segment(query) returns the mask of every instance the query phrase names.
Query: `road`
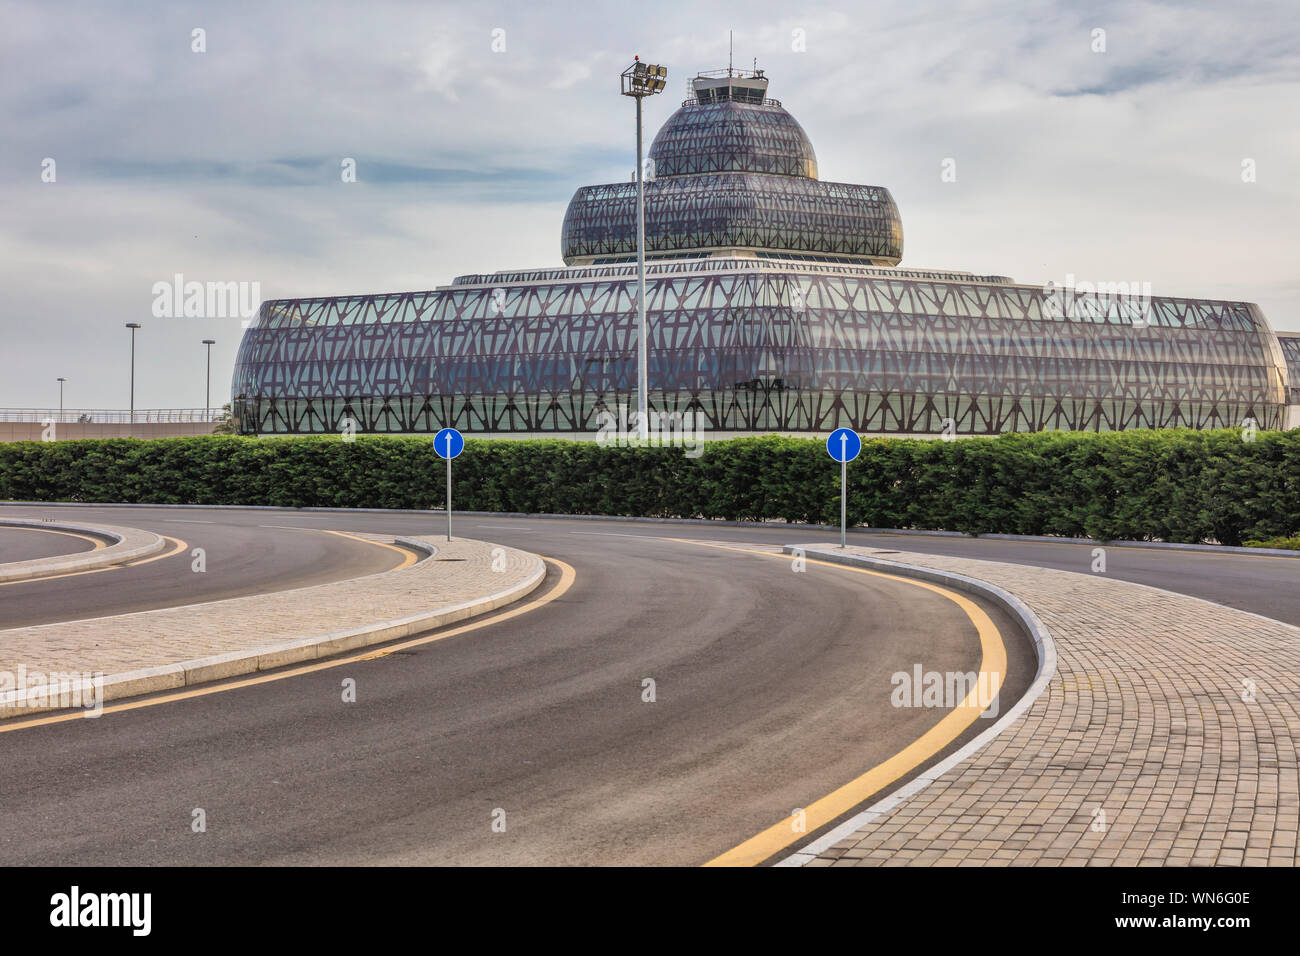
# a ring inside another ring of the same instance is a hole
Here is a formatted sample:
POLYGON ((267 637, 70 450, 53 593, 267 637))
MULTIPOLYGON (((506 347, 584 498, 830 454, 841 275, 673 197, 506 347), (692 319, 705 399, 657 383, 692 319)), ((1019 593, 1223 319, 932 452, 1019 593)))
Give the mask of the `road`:
MULTIPOLYGON (((0 862, 72 864, 703 863, 900 751, 941 718, 939 711, 890 706, 891 674, 912 669, 970 671, 979 665, 979 644, 971 620, 952 601, 905 583, 814 564, 799 575, 785 558, 707 546, 709 540, 744 549, 838 537, 779 525, 740 527, 461 516, 457 533, 519 547, 570 563, 577 573, 571 589, 530 612, 416 649, 250 687, 78 721, 1 733, 0 862), (357 680, 357 703, 342 702, 342 679, 357 680), (206 814, 207 832, 190 831, 196 807, 206 814), (655 702, 641 699, 646 678, 655 681, 655 702), (505 811, 505 833, 492 831, 496 810, 505 811)), ((247 561, 241 581, 260 574, 268 585, 315 573, 305 565, 334 531, 437 534, 445 527, 436 516, 358 513, 76 508, 64 513, 178 535, 185 519, 215 522, 187 540, 262 542, 255 558, 219 545, 208 557, 210 575, 225 557, 247 561)), ((1195 594, 1300 624, 1300 563, 1293 560, 1109 548, 1107 574, 1195 594)), ((1091 546, 900 536, 854 536, 860 543, 1088 571, 1091 546)), ((986 606, 1005 641, 1008 658, 1004 707, 1028 684, 1035 664, 1015 621, 986 606)), ((165 598, 191 574, 185 554, 155 562, 147 577, 111 599, 127 603, 165 598)), ((76 601, 93 577, 47 582, 45 600, 76 601)), ((33 599, 0 590, 0 613, 31 616, 33 599)), ((381 551, 342 537, 350 561, 381 551)), ((946 752, 986 726, 978 720, 946 752)), ((102 579, 146 570, 103 572, 102 579)))

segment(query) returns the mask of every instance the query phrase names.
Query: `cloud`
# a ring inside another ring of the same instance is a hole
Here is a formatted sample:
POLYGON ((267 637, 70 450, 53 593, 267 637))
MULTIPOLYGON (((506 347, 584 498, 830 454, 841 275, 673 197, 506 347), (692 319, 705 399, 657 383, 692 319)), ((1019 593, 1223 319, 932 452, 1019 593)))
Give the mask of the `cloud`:
MULTIPOLYGON (((125 401, 121 324, 146 315, 150 284, 178 272, 200 280, 259 281, 266 298, 433 286, 461 273, 557 264, 563 207, 578 185, 625 180, 632 168, 632 104, 617 94, 617 75, 635 53, 670 66, 668 93, 645 102, 647 139, 680 104, 689 75, 726 64, 728 30, 735 30, 735 63, 767 68, 772 88, 812 137, 824 179, 887 185, 900 203, 907 239, 905 264, 994 272, 1034 283, 1066 274, 1147 280, 1161 293, 1258 300, 1276 327, 1300 330, 1294 223, 1300 219, 1300 143, 1289 118, 1300 95, 1300 29, 1285 3, 1012 3, 749 3, 744 17, 684 0, 664 0, 649 18, 633 8, 585 3, 232 3, 7 3, 0 43, 0 281, 6 289, 0 406, 49 402, 55 377, 69 376, 69 404, 116 405, 125 401), (207 53, 190 52, 193 28, 207 30, 207 53), (943 159, 956 159, 957 183, 938 178, 943 159), (57 183, 39 179, 46 156, 57 160, 57 183), (354 158, 358 182, 343 184, 339 166, 354 158), (1255 161, 1258 181, 1242 183, 1241 162, 1255 161), (1106 52, 1092 52, 1096 29, 1105 29, 1106 52)), ((214 380, 229 373, 239 335, 237 326, 143 318, 137 402, 162 407, 199 404, 194 381, 204 336, 215 337, 214 380)))

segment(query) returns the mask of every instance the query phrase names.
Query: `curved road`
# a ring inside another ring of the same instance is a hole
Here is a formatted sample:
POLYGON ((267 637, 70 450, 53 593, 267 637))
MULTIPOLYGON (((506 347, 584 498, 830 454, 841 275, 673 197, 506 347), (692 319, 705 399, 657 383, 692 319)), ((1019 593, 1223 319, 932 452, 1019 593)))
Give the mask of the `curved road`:
MULTIPOLYGON (((778 526, 728 527, 607 521, 457 517, 457 534, 513 545, 570 563, 577 572, 573 588, 536 610, 422 647, 269 683, 72 722, 0 733, 0 751, 7 768, 0 832, 0 862, 85 864, 346 863, 700 863, 711 859, 896 753, 938 721, 942 711, 889 706, 890 674, 913 669, 971 671, 979 666, 979 643, 972 622, 954 603, 914 585, 823 566, 792 574, 790 560, 705 546, 706 539, 748 548, 836 538, 833 534, 778 526), (342 679, 357 680, 357 704, 341 701, 342 679), (206 812, 207 833, 190 832, 194 808, 206 812), (656 701, 641 700, 646 678, 655 681, 656 701), (505 810, 506 832, 491 829, 496 809, 505 810)), ((268 549, 245 570, 278 582, 306 573, 326 530, 435 535, 446 526, 435 515, 75 508, 66 513, 180 536, 181 520, 213 522, 204 540, 261 540, 268 549)), ((1300 561, 1110 548, 1108 574, 1198 595, 1300 623, 1300 561)), ((855 534, 854 541, 887 548, 957 554, 1088 571, 1091 546, 855 534)), ((1009 654, 1003 707, 1027 686, 1035 663, 1013 620, 990 610, 1009 654)), ((116 601, 147 601, 183 586, 189 559, 156 561, 144 595, 122 593, 116 601)), ((0 614, 30 616, 42 599, 21 596, 33 584, 0 591, 0 614)), ((92 577, 47 582, 44 600, 77 601, 92 577)), ((950 749, 987 725, 979 719, 950 749)), ((105 579, 145 569, 101 573, 105 579)))
POLYGON ((75 554, 92 550, 97 543, 103 546, 108 542, 98 542, 91 536, 42 528, 26 528, 0 525, 0 563, 4 563, 75 554))
MULTIPOLYGON (((98 617, 322 584, 389 570, 402 562, 400 555, 357 539, 308 528, 294 529, 266 527, 277 523, 270 517, 255 523, 228 523, 219 518, 166 516, 141 520, 128 509, 96 510, 93 516, 80 513, 86 509, 63 509, 64 517, 144 528, 170 539, 164 551, 126 566, 49 577, 28 582, 0 583, 0 627, 6 628, 98 617)), ((49 534, 42 537, 75 543, 79 539, 49 534)), ((56 509, 43 507, 38 511, 43 518, 55 515, 56 509)), ((21 516, 18 509, 1 509, 6 517, 21 516)), ((3 560, 20 560, 3 552, 3 560)))

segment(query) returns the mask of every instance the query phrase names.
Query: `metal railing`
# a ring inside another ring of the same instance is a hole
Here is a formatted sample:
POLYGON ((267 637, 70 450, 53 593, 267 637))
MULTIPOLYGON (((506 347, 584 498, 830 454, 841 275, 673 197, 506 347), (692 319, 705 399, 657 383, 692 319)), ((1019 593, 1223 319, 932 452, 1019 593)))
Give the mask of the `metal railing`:
POLYGON ((217 421, 222 414, 221 408, 207 408, 152 409, 136 408, 133 414, 127 409, 94 409, 72 408, 58 409, 22 408, 0 408, 0 422, 45 422, 93 424, 160 424, 209 423, 217 421))
MULTIPOLYGON (((770 107, 782 108, 783 104, 780 100, 765 96, 761 102, 756 102, 734 101, 740 102, 744 105, 771 106, 770 107)), ((686 107, 705 105, 717 105, 722 102, 731 102, 727 100, 723 100, 713 103, 701 104, 696 96, 693 95, 682 101, 681 106, 686 107)))

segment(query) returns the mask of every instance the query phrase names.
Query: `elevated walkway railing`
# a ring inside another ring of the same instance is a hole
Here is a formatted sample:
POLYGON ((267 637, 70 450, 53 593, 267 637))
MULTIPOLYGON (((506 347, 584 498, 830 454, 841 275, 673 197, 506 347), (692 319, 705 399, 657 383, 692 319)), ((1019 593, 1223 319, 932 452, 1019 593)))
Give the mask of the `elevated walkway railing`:
POLYGON ((221 414, 221 408, 209 408, 134 409, 134 413, 126 409, 95 409, 75 408, 53 409, 31 408, 0 408, 0 422, 48 422, 82 424, 154 424, 211 423, 217 421, 221 414))

